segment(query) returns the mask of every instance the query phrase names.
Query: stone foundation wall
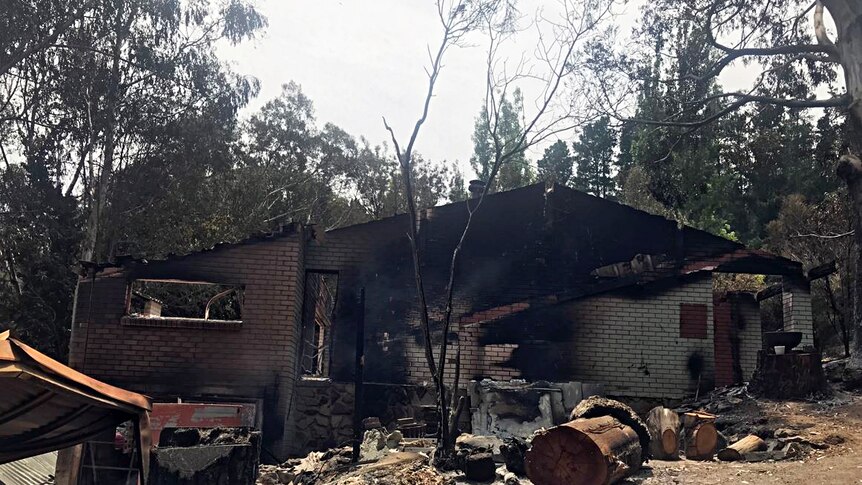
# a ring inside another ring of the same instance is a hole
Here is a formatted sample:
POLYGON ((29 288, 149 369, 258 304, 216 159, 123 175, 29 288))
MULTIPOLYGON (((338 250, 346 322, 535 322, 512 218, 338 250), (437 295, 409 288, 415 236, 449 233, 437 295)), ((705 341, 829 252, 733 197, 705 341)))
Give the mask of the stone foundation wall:
MULTIPOLYGON (((289 423, 285 440, 288 444, 288 453, 293 456, 304 456, 307 452, 349 445, 353 435, 353 419, 355 396, 353 383, 338 382, 327 379, 312 379, 306 378, 298 381, 294 391, 294 400, 289 411, 289 423)), ((422 421, 423 406, 433 406, 435 401, 433 389, 422 386, 411 386, 387 384, 366 383, 362 408, 362 417, 378 417, 383 425, 391 429, 398 418, 413 418, 422 421)))
POLYGON ((354 404, 354 393, 353 384, 334 382, 324 379, 302 379, 297 381, 294 390, 294 398, 289 414, 289 423, 286 435, 287 453, 292 456, 298 456, 314 450, 320 450, 349 444, 352 438, 352 431, 354 404))

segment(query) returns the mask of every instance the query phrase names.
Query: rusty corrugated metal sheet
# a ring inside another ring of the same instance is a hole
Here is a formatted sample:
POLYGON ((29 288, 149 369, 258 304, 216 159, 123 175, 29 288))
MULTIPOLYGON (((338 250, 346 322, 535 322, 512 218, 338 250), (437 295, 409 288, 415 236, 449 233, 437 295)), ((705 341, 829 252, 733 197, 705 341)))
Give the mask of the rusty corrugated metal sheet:
MULTIPOLYGON (((80 373, 9 337, 9 331, 0 333, 0 433, 0 464, 64 448, 84 441, 104 430, 130 420, 147 429, 144 440, 148 438, 148 413, 152 406, 148 397, 111 386, 80 373)), ((149 443, 142 452, 148 454, 149 443)))
POLYGON ((30 457, 4 464, 0 464, 0 483, 7 485, 45 485, 54 483, 53 479, 57 458, 57 452, 55 451, 31 457, 30 457))

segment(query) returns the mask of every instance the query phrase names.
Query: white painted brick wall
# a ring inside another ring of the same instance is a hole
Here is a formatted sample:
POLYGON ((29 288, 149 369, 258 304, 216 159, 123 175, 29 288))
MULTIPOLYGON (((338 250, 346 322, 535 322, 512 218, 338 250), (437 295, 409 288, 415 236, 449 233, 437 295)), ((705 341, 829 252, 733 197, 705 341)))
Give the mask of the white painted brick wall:
POLYGON ((566 311, 575 329, 573 339, 576 380, 601 382, 605 384, 607 393, 611 395, 663 398, 681 398, 696 391, 697 380, 691 378, 687 366, 689 355, 698 351, 704 359, 703 380, 712 380, 714 371, 712 280, 710 275, 674 287, 660 290, 646 290, 642 297, 602 295, 571 303, 566 311), (681 303, 707 304, 707 339, 679 338, 679 308, 681 303))
POLYGON ((783 287, 784 331, 797 331, 802 332, 803 336, 799 347, 809 345, 813 345, 813 327, 810 288, 807 282, 798 281, 784 276, 783 287))

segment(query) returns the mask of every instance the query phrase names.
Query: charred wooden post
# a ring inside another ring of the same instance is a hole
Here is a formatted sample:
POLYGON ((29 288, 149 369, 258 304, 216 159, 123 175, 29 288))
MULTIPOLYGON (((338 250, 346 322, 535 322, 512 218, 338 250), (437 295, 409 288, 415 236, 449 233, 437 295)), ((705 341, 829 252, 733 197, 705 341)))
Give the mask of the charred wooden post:
POLYGON ((648 457, 649 433, 645 425, 630 408, 619 402, 601 398, 588 398, 575 408, 572 421, 541 432, 535 436, 525 461, 527 476, 535 485, 563 485, 573 484, 598 485, 614 483, 634 473, 648 457))
POLYGON ((680 420, 678 414, 670 409, 659 406, 652 409, 647 416, 646 423, 650 434, 652 438, 650 444, 650 453, 652 457, 658 459, 673 460, 679 458, 679 436, 680 420))
POLYGON ((766 450, 767 446, 766 441, 755 435, 749 435, 724 449, 719 451, 717 455, 720 460, 725 461, 738 461, 743 459, 745 454, 753 452, 766 450))
POLYGON ((712 458, 716 451, 718 440, 718 433, 715 426, 715 422, 716 416, 705 412, 690 412, 683 415, 683 424, 685 432, 685 442, 686 458, 694 460, 708 460, 712 458))

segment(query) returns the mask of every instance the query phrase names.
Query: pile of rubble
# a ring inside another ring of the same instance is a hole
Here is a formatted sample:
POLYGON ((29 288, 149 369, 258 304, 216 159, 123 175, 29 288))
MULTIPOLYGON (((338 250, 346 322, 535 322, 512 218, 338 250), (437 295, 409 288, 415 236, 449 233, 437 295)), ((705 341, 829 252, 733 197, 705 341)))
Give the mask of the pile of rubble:
POLYGON ((757 399, 743 386, 715 390, 701 398, 670 409, 659 407, 653 409, 644 421, 628 406, 613 400, 595 397, 584 399, 572 412, 569 422, 539 430, 529 437, 505 437, 462 434, 456 439, 455 454, 442 465, 433 456, 437 440, 425 438, 405 438, 399 430, 389 431, 378 425, 365 432, 358 463, 352 463, 352 449, 347 447, 312 453, 304 458, 291 460, 277 466, 261 466, 258 485, 304 485, 322 483, 345 485, 378 484, 406 484, 494 483, 509 485, 530 484, 529 476, 538 483, 571 483, 574 476, 580 484, 584 473, 602 483, 614 483, 633 475, 647 458, 664 460, 735 461, 759 462, 806 458, 845 441, 837 434, 818 434, 775 411, 788 403, 757 399))
MULTIPOLYGON (((270 485, 284 484, 303 485, 317 483, 322 483, 323 477, 333 477, 341 475, 350 470, 352 462, 352 447, 343 447, 320 452, 313 452, 300 459, 291 459, 277 466, 267 465, 261 466, 257 484, 270 485)), ((387 433, 384 428, 367 430, 360 448, 360 463, 383 462, 391 455, 395 455, 402 450, 401 443, 403 439, 400 430, 387 433)), ((400 463, 404 456, 400 456, 392 463, 400 463)))
POLYGON ((351 463, 352 449, 347 447, 312 453, 301 459, 293 459, 278 465, 261 465, 257 485, 306 485, 327 483, 343 485, 379 484, 384 485, 440 485, 464 479, 476 482, 514 485, 531 483, 524 477, 524 455, 528 446, 524 440, 510 438, 504 441, 494 437, 463 434, 457 440, 452 470, 439 469, 431 465, 431 458, 437 440, 429 439, 404 439, 398 431, 387 433, 382 430, 367 430, 360 448, 360 461, 355 465, 351 463))
POLYGON ((813 440, 803 436, 803 430, 787 425, 778 419, 772 418, 763 411, 765 404, 750 393, 747 386, 741 386, 716 389, 702 399, 683 404, 673 410, 680 414, 695 411, 705 411, 715 415, 714 424, 718 433, 717 456, 721 461, 736 461, 741 460, 752 462, 772 460, 801 459, 815 452, 825 450, 830 446, 843 443, 843 438, 837 435, 827 435, 821 440, 813 440), (734 453, 734 447, 743 440, 748 440, 741 445, 745 453, 734 453), (730 447, 730 451, 721 453, 730 447))

